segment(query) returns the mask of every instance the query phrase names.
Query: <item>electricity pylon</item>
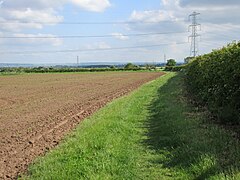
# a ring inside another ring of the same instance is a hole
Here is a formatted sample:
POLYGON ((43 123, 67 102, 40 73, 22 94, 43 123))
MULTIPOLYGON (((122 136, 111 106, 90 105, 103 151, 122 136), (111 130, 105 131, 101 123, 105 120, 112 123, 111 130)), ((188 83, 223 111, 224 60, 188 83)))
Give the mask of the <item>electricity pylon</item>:
POLYGON ((198 44, 197 37, 201 36, 196 32, 199 30, 201 30, 201 26, 197 21, 197 16, 201 14, 200 13, 194 12, 190 15, 189 16, 189 20, 193 21, 192 22, 191 26, 190 24, 189 27, 189 32, 191 28, 191 30, 192 34, 188 37, 191 39, 191 43, 190 56, 192 57, 196 57, 198 53, 198 44))

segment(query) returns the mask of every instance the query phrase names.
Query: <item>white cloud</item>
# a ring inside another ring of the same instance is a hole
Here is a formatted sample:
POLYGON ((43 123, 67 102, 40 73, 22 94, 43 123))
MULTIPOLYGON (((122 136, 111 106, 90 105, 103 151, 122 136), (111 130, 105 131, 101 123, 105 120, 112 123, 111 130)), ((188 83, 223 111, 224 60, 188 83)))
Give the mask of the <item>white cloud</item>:
POLYGON ((55 15, 53 15, 57 13, 52 9, 47 9, 43 11, 41 10, 32 10, 31 8, 27 8, 27 9, 23 11, 19 10, 13 10, 8 12, 8 17, 13 19, 20 20, 28 22, 40 22, 53 23, 57 23, 61 21, 62 21, 63 17, 55 15))
POLYGON ((110 7, 111 5, 109 1, 107 0, 71 0, 73 3, 86 10, 90 11, 99 12, 103 12, 105 9, 110 7))
POLYGON ((129 18, 131 22, 136 22, 134 23, 129 25, 129 28, 136 31, 153 32, 169 32, 169 31, 173 32, 180 31, 184 31, 186 30, 186 26, 184 22, 183 21, 184 17, 175 16, 173 12, 172 11, 162 10, 139 11, 134 10, 129 18))
MULTIPOLYGON (((14 46, 12 45, 17 46, 22 45, 26 46, 30 45, 30 46, 34 45, 35 46, 50 45, 55 46, 59 46, 63 44, 63 42, 61 39, 57 38, 55 38, 55 36, 51 34, 33 34, 15 33, 17 34, 13 34, 12 37, 16 37, 17 38, 13 40, 15 41, 10 41, 7 39, 0 39, 2 44, 9 45, 14 46), (45 38, 42 38, 40 37, 44 37, 45 38), (22 38, 23 37, 25 38, 22 38)), ((0 33, 1 36, 4 36, 4 33, 0 33)))
POLYGON ((110 7, 111 5, 109 1, 110 0, 17 0, 19 1, 13 0, 8 0, 5 6, 12 9, 19 8, 23 9, 26 8, 40 9, 51 8, 58 8, 63 5, 65 4, 69 4, 70 3, 79 6, 79 7, 88 11, 101 12, 103 12, 105 9, 110 7))
MULTIPOLYGON (((187 21, 188 19, 188 15, 195 11, 202 13, 197 21, 202 24, 202 31, 198 33, 202 34, 202 39, 200 43, 199 49, 201 54, 205 53, 210 52, 212 47, 216 47, 216 44, 223 46, 239 37, 238 33, 240 29, 239 25, 240 23, 240 13, 239 15, 240 7, 240 0, 232 0, 228 1, 222 0, 215 0, 211 1, 207 0, 162 0, 162 4, 160 9, 156 10, 138 11, 134 10, 130 16, 129 19, 135 23, 128 25, 128 30, 132 31, 131 30, 143 32, 177 32, 186 31, 191 22, 187 21), (153 22, 151 23, 141 23, 143 22, 153 22)), ((182 42, 187 41, 187 36, 190 35, 190 31, 189 34, 183 34, 177 35, 177 34, 162 36, 149 37, 143 40, 142 39, 138 40, 138 44, 153 44, 169 42, 169 43, 182 42)), ((172 45, 159 51, 164 51, 167 54, 171 54, 175 56, 179 61, 180 60, 189 55, 190 45, 178 46, 180 45, 172 45)))
MULTIPOLYGON (((1 47, 3 49, 9 50, 9 47, 21 47, 21 49, 34 47, 34 49, 44 49, 44 46, 58 46, 63 45, 62 39, 55 38, 32 38, 36 36, 41 37, 41 36, 48 37, 52 37, 55 35, 49 34, 34 34, 26 33, 26 31, 31 32, 36 29, 40 30, 47 26, 52 26, 57 24, 63 21, 64 17, 60 13, 64 5, 70 4, 75 6, 79 9, 80 8, 85 11, 102 12, 111 6, 109 0, 16 0, 0 0, 0 28, 1 36, 12 36, 19 37, 23 36, 29 38, 8 39, 0 39, 1 47)), ((105 43, 99 43, 95 44, 95 48, 107 48, 110 46, 105 43)))
POLYGON ((62 21, 63 21, 63 16, 59 15, 59 10, 66 4, 72 4, 81 8, 87 11, 102 12, 107 8, 111 6, 109 0, 17 0, 19 1, 13 0, 9 0, 7 1, 0 1, 0 5, 1 9, 0 14, 0 18, 1 22, 8 22, 1 26, 0 25, 0 30, 19 31, 29 28, 37 29, 41 28, 45 25, 44 23, 50 23, 54 25, 62 21), (27 21, 29 23, 23 23, 27 21), (41 23, 40 22, 45 22, 41 23))
POLYGON ((10 16, 7 18, 0 18, 1 23, 4 25, 0 26, 0 29, 11 32, 15 32, 24 30, 25 29, 42 29, 44 25, 42 22, 47 22, 52 23, 48 25, 53 25, 58 23, 62 21, 63 17, 54 15, 45 11, 33 11, 30 9, 26 10, 26 12, 20 11, 11 11, 8 15, 10 16), (10 21, 9 21, 8 18, 13 19, 15 19, 10 21), (34 21, 31 20, 34 19, 34 21))
POLYGON ((112 35, 117 39, 124 40, 128 40, 129 38, 129 37, 124 35, 121 33, 113 33, 110 35, 112 35))
POLYGON ((112 47, 107 43, 105 42, 96 42, 94 43, 85 45, 84 49, 85 48, 90 50, 93 49, 107 49, 112 47))
POLYGON ((18 22, 20 21, 16 20, 11 23, 9 23, 9 21, 5 19, 1 18, 0 17, 0 22, 3 24, 0 26, 0 30, 8 32, 16 32, 20 31, 24 29, 34 28, 35 29, 41 29, 43 27, 42 24, 36 23, 29 23, 23 24, 25 23, 20 23, 18 22))
POLYGON ((12 31, 20 31, 24 29, 30 28, 39 29, 43 28, 43 24, 40 22, 44 22, 51 23, 51 25, 57 24, 63 20, 63 17, 58 15, 57 14, 53 9, 35 10, 30 9, 32 8, 28 8, 24 10, 11 10, 5 9, 0 12, 1 18, 0 17, 1 22, 5 22, 0 28, 1 29, 12 31))
POLYGON ((172 13, 172 15, 179 18, 183 17, 187 20, 187 15, 193 12, 193 11, 197 11, 201 13, 201 16, 200 21, 204 23, 205 22, 216 24, 226 24, 231 23, 233 24, 240 23, 240 1, 238 0, 227 0, 229 1, 223 0, 163 0, 163 9, 167 11, 172 13))
POLYGON ((4 2, 5 1, 0 1, 0 9, 1 7, 4 2))
POLYGON ((111 46, 105 42, 101 42, 97 44, 98 48, 100 49, 104 49, 111 48, 111 46))
POLYGON ((55 36, 51 34, 36 34, 38 35, 34 34, 14 34, 15 37, 25 37, 27 38, 22 38, 18 39, 18 41, 23 43, 26 44, 50 44, 54 46, 59 46, 63 44, 61 43, 63 43, 61 39, 57 38, 55 38, 55 36), (42 37, 49 37, 47 38, 40 38, 42 37))
POLYGON ((221 6, 240 6, 240 1, 238 0, 226 0, 228 1, 224 0, 179 0, 179 4, 182 6, 190 6, 197 7, 201 6, 203 7, 212 6, 216 7, 221 6))
POLYGON ((137 12, 139 11, 134 10, 131 15, 130 20, 135 21, 146 22, 144 21, 149 22, 159 22, 169 20, 177 20, 177 18, 175 17, 170 13, 166 11, 158 10, 141 11, 137 12))
POLYGON ((58 8, 65 4, 69 4, 70 3, 78 6, 88 11, 102 12, 103 11, 111 6, 111 2, 110 4, 109 0, 16 0, 9 0, 4 3, 4 7, 10 9, 24 9, 28 8, 35 9, 57 8, 58 8))

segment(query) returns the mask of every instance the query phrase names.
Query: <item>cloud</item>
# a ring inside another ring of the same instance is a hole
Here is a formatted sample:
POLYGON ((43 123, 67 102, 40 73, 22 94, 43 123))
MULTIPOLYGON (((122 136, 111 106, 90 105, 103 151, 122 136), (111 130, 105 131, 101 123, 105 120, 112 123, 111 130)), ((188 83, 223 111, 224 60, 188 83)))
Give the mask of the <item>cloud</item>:
POLYGON ((52 9, 48 9, 43 11, 44 10, 32 10, 31 8, 27 8, 27 9, 23 11, 17 10, 13 10, 8 12, 8 17, 13 19, 20 20, 28 22, 44 22, 42 21, 49 23, 57 23, 61 21, 62 21, 63 17, 55 15, 53 14, 57 13, 52 9))
MULTIPOLYGON (((55 36, 51 34, 31 34, 19 33, 15 33, 17 34, 13 34, 12 37, 16 37, 17 38, 13 40, 15 41, 10 41, 7 39, 0 39, 2 44, 13 46, 17 46, 21 45, 26 46, 30 45, 30 46, 34 45, 35 46, 50 45, 55 46, 59 46, 63 44, 63 42, 61 39, 57 38, 55 38, 55 36), (42 37, 49 37, 47 38, 40 38, 42 37), (22 37, 26 37, 27 38, 22 38, 22 37)), ((0 32, 0 36, 4 36, 4 33, 0 32)))
POLYGON ((43 28, 44 25, 46 25, 45 23, 51 23, 52 26, 64 20, 63 16, 59 15, 59 10, 66 4, 72 4, 81 8, 87 11, 99 12, 103 12, 107 8, 111 6, 109 0, 17 0, 19 1, 13 0, 9 0, 7 1, 0 1, 0 5, 1 9, 0 14, 0 18, 1 22, 5 22, 5 24, 0 27, 0 30, 19 31, 29 28, 38 29, 43 28), (44 23, 39 23, 43 21, 44 23))
POLYGON ((139 24, 130 25, 130 29, 148 30, 153 29, 154 31, 159 30, 164 30, 164 29, 168 30, 172 29, 173 30, 181 30, 185 29, 192 22, 188 22, 188 15, 195 11, 200 12, 201 14, 199 20, 198 18, 199 23, 203 24, 222 24, 222 26, 233 26, 240 23, 240 13, 239 15, 240 7, 240 0, 232 0, 228 1, 220 0, 211 0, 213 1, 205 0, 162 0, 162 6, 160 10, 138 11, 134 10, 130 16, 130 20, 135 22, 139 22, 139 24), (145 21, 154 23, 152 24, 147 24, 141 25, 145 21))
POLYGON ((112 35, 117 39, 124 40, 128 40, 129 38, 129 37, 124 35, 121 33, 113 33, 110 35, 112 35))
POLYGON ((34 9, 43 9, 57 7, 61 5, 64 1, 65 0, 53 0, 49 1, 45 0, 13 0, 8 0, 4 2, 4 6, 3 7, 10 10, 19 9, 17 10, 29 8, 36 10, 34 9))
POLYGON ((138 11, 134 10, 131 15, 130 20, 135 21, 141 21, 145 22, 143 21, 152 22, 159 22, 169 20, 177 20, 177 18, 175 17, 170 13, 166 11, 160 10, 154 10, 142 11, 138 11))
MULTIPOLYGON (((234 0, 227 1, 223 0, 211 0, 213 1, 205 0, 162 0, 161 7, 160 9, 147 10, 143 11, 139 11, 133 10, 128 21, 135 22, 128 25, 128 31, 149 32, 177 32, 186 31, 186 34, 176 34, 156 36, 152 36, 145 39, 138 39, 136 43, 139 44, 150 44, 165 43, 186 42, 188 36, 187 31, 188 27, 191 23, 188 19, 188 15, 195 11, 202 13, 197 20, 202 24, 202 31, 200 33, 202 37, 199 48, 201 54, 209 52, 212 48, 225 45, 233 40, 238 39, 240 27, 240 0, 234 0)), ((185 46, 173 45, 167 46, 160 50, 163 54, 163 50, 166 54, 172 54, 179 60, 180 60, 189 55, 190 48, 190 44, 185 46)))
POLYGON ((90 49, 88 50, 95 49, 107 49, 112 47, 107 43, 105 42, 96 42, 94 43, 85 45, 83 48, 90 49))
POLYGON ((70 0, 76 5, 77 5, 82 8, 89 11, 99 12, 103 12, 103 11, 111 6, 110 2, 107 0, 70 0))
POLYGON ((186 27, 183 21, 184 17, 179 17, 174 15, 171 11, 163 10, 154 10, 142 11, 138 11, 134 10, 130 16, 130 21, 135 23, 130 24, 129 27, 131 30, 149 32, 166 32, 173 31, 171 32, 181 31, 185 31, 186 27))
POLYGON ((238 0, 226 0, 228 1, 224 0, 180 0, 179 2, 180 6, 187 6, 200 7, 198 6, 206 7, 213 6, 217 7, 222 6, 240 6, 240 1, 238 0))
POLYGON ((48 22, 52 25, 56 24, 62 21, 63 21, 63 17, 58 15, 57 14, 53 9, 35 10, 33 10, 29 8, 28 8, 24 10, 9 10, 7 9, 1 10, 0 15, 1 16, 0 20, 4 23, 0 28, 1 29, 7 31, 20 31, 26 29, 32 28, 35 29, 39 29, 43 28, 44 24, 40 22, 48 22))
POLYGON ((4 2, 5 1, 0 1, 0 9, 1 7, 4 2))
POLYGON ((16 0, 9 0, 5 2, 4 7, 8 9, 23 9, 30 8, 35 10, 36 9, 58 8, 66 4, 73 4, 78 6, 88 11, 101 12, 103 12, 105 9, 110 7, 111 5, 112 4, 108 1, 110 0, 16 0))
POLYGON ((22 38, 18 39, 18 41, 23 43, 26 44, 44 44, 42 45, 50 44, 54 46, 59 46, 63 44, 61 43, 63 43, 61 39, 57 38, 52 38, 55 37, 54 35, 50 34, 14 34, 15 37, 25 37, 27 38, 22 38), (49 37, 47 38, 40 38, 42 37, 49 37))
POLYGON ((238 0, 227 0, 229 1, 223 0, 163 0, 163 7, 165 11, 171 12, 173 16, 178 17, 183 17, 187 20, 187 14, 189 14, 193 12, 193 11, 197 11, 201 13, 201 15, 200 22, 205 23, 205 22, 209 23, 218 24, 233 24, 240 23, 240 13, 239 15, 240 7, 240 1, 238 0))

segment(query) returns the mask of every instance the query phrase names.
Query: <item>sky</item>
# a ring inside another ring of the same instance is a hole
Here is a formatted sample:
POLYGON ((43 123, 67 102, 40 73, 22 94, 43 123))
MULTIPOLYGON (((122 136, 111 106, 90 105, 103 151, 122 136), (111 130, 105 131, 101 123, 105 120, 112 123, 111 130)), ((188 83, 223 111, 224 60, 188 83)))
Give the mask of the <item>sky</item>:
POLYGON ((197 20, 201 27, 198 32, 201 36, 197 38, 198 44, 198 55, 204 54, 228 44, 235 40, 239 40, 240 30, 240 0, 234 0, 143 0, 39 0, 0 0, 0 63, 60 64, 71 63, 76 63, 78 55, 80 63, 90 63, 97 62, 101 63, 110 62, 125 63, 129 62, 156 63, 160 63, 164 62, 164 53, 168 59, 173 58, 179 62, 183 62, 185 57, 190 56, 190 50, 191 40, 187 37, 191 35, 189 16, 194 11, 200 13, 197 20))

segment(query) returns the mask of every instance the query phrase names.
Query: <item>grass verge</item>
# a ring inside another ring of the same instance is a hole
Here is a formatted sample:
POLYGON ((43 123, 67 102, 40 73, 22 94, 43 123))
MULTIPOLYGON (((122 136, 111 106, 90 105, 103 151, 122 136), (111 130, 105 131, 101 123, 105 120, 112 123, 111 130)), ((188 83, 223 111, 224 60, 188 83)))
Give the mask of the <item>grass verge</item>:
POLYGON ((127 96, 114 101, 80 124, 78 128, 69 136, 55 149, 51 151, 44 157, 38 159, 29 169, 28 176, 23 177, 23 179, 236 179, 240 178, 239 172, 240 162, 240 147, 239 142, 235 139, 226 131, 220 128, 216 125, 203 123, 206 117, 204 113, 200 113, 187 104, 183 96, 183 82, 182 77, 173 73, 168 74, 154 81, 143 86, 138 90, 127 96))

